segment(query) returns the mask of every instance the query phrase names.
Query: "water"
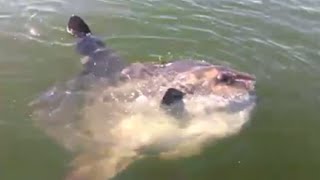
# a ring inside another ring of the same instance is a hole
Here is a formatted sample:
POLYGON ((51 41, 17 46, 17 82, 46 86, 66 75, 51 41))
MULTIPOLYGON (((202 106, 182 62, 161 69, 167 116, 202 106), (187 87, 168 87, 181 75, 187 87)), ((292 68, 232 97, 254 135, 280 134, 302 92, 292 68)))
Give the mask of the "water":
POLYGON ((31 111, 26 105, 34 98, 53 84, 70 78, 80 70, 79 57, 72 49, 73 39, 63 31, 68 17, 74 12, 86 18, 95 33, 106 40, 107 44, 118 51, 123 57, 132 61, 146 61, 189 57, 212 60, 212 62, 228 65, 256 75, 259 100, 254 114, 249 123, 239 134, 229 137, 209 146, 199 155, 177 160, 161 160, 157 158, 149 158, 137 161, 116 177, 116 179, 319 179, 320 158, 319 154, 320 146, 318 138, 320 94, 320 64, 319 60, 320 38, 320 2, 308 0, 261 1, 257 0, 221 0, 217 1, 197 0, 127 1, 129 0, 113 1, 108 0, 102 1, 21 1, 0 1, 0 84, 0 179, 8 180, 29 179, 62 179, 68 170, 68 164, 73 155, 66 151, 33 125, 29 115, 31 111))

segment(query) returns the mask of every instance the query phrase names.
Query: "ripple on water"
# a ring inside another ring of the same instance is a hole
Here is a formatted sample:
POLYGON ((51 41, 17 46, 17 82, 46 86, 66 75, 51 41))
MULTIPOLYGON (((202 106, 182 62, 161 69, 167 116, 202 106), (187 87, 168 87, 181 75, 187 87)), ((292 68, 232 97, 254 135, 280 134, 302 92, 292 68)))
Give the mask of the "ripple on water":
POLYGON ((12 15, 10 14, 0 14, 0 19, 8 19, 12 17, 12 15))
POLYGON ((108 38, 107 37, 108 41, 117 40, 131 40, 152 39, 165 40, 169 41, 186 42, 196 43, 197 41, 190 39, 179 38, 171 37, 154 36, 137 36, 139 35, 133 36, 128 35, 126 36, 113 36, 108 38))

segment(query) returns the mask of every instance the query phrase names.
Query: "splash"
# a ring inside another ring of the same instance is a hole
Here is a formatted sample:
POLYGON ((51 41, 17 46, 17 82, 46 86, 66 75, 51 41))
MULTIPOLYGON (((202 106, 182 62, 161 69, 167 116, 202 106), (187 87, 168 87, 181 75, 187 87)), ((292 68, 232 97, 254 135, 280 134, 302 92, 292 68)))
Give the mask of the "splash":
POLYGON ((81 179, 111 179, 124 170, 135 160, 152 155, 167 159, 174 159, 199 154, 205 145, 237 133, 250 118, 250 114, 255 105, 253 101, 243 108, 236 111, 231 111, 219 102, 218 97, 204 96, 195 96, 184 99, 189 118, 177 119, 164 112, 159 106, 161 94, 146 95, 140 92, 135 83, 128 83, 117 87, 107 87, 103 85, 96 85, 88 91, 82 91, 72 92, 57 88, 53 89, 45 94, 49 103, 41 105, 34 114, 37 124, 60 144, 77 155, 72 164, 73 169, 67 178, 68 180, 81 179))

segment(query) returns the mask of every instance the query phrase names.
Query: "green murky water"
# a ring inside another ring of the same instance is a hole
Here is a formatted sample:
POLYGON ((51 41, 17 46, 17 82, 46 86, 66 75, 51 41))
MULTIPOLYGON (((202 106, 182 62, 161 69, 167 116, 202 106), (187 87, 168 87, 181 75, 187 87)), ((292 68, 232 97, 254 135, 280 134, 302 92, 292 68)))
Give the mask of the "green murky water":
POLYGON ((211 60, 216 63, 225 64, 255 74, 258 80, 257 89, 259 100, 256 110, 250 122, 238 135, 222 140, 206 149, 201 155, 183 159, 168 161, 150 158, 135 162, 125 171, 118 175, 115 179, 206 179, 281 180, 286 179, 311 180, 320 178, 320 140, 320 110, 320 2, 313 0, 216 0, 105 0, 47 0, 43 1, 29 0, 19 0, 7 1, 1 0, 0 6, 0 180, 55 180, 63 178, 68 168, 72 155, 56 144, 40 130, 34 127, 29 115, 31 110, 26 106, 32 99, 56 82, 60 82, 70 78, 80 70, 79 57, 74 51, 72 45, 73 39, 64 32, 67 19, 73 13, 83 16, 89 23, 95 34, 105 39, 108 45, 117 50, 123 57, 132 61, 148 61, 162 59, 194 58, 211 60))

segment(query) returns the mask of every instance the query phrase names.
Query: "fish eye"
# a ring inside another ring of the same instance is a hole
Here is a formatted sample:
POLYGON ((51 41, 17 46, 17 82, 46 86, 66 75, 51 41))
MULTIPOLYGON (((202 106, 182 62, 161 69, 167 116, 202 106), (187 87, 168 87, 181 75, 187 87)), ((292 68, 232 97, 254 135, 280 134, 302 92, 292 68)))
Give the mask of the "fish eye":
POLYGON ((216 77, 217 81, 217 82, 222 83, 231 84, 233 83, 235 79, 233 74, 227 73, 221 73, 216 77))

